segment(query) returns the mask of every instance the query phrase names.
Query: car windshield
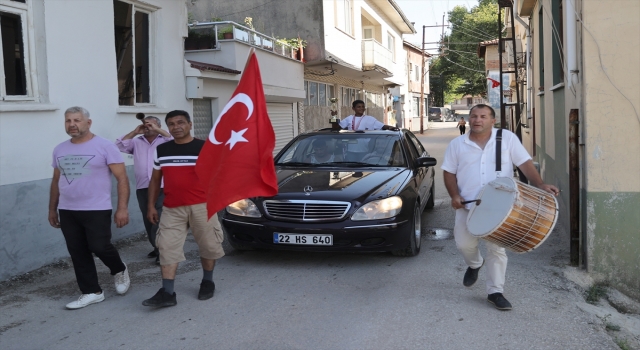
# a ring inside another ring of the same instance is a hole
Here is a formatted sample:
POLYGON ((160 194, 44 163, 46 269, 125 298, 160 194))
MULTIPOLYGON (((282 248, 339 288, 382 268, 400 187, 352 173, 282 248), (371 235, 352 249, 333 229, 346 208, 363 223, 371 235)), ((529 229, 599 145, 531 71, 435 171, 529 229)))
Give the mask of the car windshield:
POLYGON ((318 166, 322 167, 331 166, 345 167, 370 166, 386 167, 391 166, 405 166, 406 162, 402 150, 399 136, 395 134, 391 135, 358 133, 336 133, 329 135, 315 135, 301 136, 285 148, 276 160, 276 165, 287 166, 307 166, 311 167, 318 166))

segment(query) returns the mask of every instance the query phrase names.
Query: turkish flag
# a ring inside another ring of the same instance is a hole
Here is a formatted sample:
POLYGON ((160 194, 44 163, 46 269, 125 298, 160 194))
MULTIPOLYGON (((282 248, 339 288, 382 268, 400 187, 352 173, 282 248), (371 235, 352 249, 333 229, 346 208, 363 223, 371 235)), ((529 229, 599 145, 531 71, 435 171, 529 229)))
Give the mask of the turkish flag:
POLYGON ((210 218, 217 212, 235 201, 256 196, 272 196, 279 193, 272 154, 275 146, 275 134, 268 115, 260 72, 255 52, 252 50, 238 85, 231 98, 217 118, 196 162, 195 170, 202 185, 206 188, 208 217, 210 218))
POLYGON ((500 86, 500 82, 496 80, 491 78, 487 78, 490 82, 491 80, 491 86, 492 88, 496 88, 496 87, 500 86))

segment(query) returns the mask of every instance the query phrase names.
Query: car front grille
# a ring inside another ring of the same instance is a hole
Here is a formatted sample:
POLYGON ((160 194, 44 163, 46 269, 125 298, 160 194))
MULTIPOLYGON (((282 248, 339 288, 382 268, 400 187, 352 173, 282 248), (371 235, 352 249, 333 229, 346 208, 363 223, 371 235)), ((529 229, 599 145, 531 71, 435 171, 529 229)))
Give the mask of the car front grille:
POLYGON ((348 202, 309 200, 267 200, 263 202, 266 215, 272 218, 290 221, 314 222, 321 221, 338 220, 343 218, 352 204, 348 202))

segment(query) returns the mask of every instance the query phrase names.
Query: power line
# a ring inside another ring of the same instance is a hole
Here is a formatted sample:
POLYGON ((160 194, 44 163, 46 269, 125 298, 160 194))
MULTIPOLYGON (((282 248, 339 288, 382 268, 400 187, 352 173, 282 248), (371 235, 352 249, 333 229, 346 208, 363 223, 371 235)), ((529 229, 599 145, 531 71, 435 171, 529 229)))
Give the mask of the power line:
POLYGON ((472 28, 472 27, 468 25, 463 23, 458 23, 460 24, 454 24, 454 26, 458 26, 462 28, 459 29, 465 29, 476 34, 483 36, 490 37, 494 37, 495 35, 494 33, 493 35, 483 31, 476 28, 472 28))
POLYGON ((485 74, 487 73, 485 71, 481 71, 473 69, 467 67, 452 61, 447 58, 445 57, 447 56, 440 56, 442 57, 446 60, 456 65, 471 71, 480 73, 485 74))
MULTIPOLYGON (((467 57, 460 55, 462 54, 456 51, 453 51, 453 53, 459 54, 461 58, 462 56, 462 59, 466 59, 476 64, 478 69, 480 69, 482 68, 481 65, 480 66, 482 60, 478 58, 474 59, 466 58, 467 57)), ((463 52, 461 53, 470 54, 467 52, 463 52)))
POLYGON ((471 37, 473 37, 482 41, 487 41, 487 39, 482 37, 476 36, 478 35, 474 35, 470 32, 467 32, 463 29, 462 28, 458 28, 458 30, 467 35, 471 37))
POLYGON ((477 52, 472 52, 456 50, 450 49, 448 48, 445 50, 454 52, 458 53, 462 53, 474 55, 477 55, 477 52))
POLYGON ((248 9, 227 14, 218 17, 223 18, 225 18, 224 17, 240 13, 245 12, 258 8, 265 6, 278 0, 272 0, 265 3, 248 9))

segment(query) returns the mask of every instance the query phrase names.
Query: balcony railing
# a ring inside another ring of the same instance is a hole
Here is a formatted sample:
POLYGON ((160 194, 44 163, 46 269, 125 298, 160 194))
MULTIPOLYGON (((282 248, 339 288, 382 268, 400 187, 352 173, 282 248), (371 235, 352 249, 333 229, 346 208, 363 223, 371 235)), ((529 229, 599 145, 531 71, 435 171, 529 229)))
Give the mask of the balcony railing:
POLYGON ((236 41, 245 43, 257 48, 275 53, 279 55, 298 60, 296 56, 296 51, 289 45, 269 36, 263 34, 234 22, 228 21, 222 21, 220 22, 212 22, 189 24, 189 35, 185 42, 185 51, 208 50, 220 50, 220 42, 231 41, 236 41))
POLYGON ((363 68, 365 70, 371 70, 377 67, 381 67, 390 72, 392 71, 393 64, 392 59, 392 52, 387 48, 382 45, 373 39, 362 39, 362 46, 363 68))

